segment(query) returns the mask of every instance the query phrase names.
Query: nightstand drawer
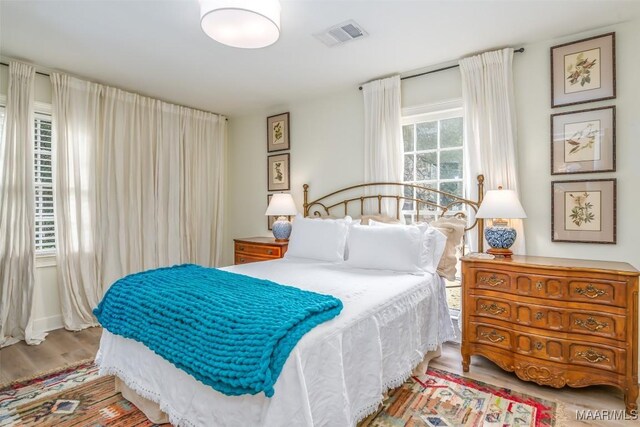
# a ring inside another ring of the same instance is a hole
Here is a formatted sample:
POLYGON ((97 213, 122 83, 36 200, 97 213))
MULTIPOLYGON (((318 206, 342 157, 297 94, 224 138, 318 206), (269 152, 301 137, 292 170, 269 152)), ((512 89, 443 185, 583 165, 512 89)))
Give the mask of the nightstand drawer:
POLYGON ((282 254, 281 247, 276 247, 261 245, 255 245, 248 243, 243 243, 235 242, 235 251, 258 256, 264 257, 277 258, 281 258, 282 254))
POLYGON ((270 260, 275 258, 260 257, 242 254, 236 254, 235 257, 235 264, 243 264, 255 262, 265 261, 270 260))

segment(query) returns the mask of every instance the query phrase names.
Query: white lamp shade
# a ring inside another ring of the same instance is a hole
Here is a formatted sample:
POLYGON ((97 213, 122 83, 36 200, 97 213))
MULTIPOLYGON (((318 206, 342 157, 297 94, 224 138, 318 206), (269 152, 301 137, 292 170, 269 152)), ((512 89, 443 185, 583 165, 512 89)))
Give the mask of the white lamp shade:
POLYGON ((225 45, 240 48, 260 48, 268 46, 276 42, 280 34, 280 16, 281 8, 279 0, 200 0, 201 9, 200 13, 202 30, 211 38, 225 45))
POLYGON ((291 194, 285 193, 281 193, 273 195, 266 211, 264 215, 271 216, 292 216, 297 214, 297 210, 293 199, 291 194))
POLYGON ((527 218, 526 214, 514 190, 506 190, 500 189, 498 190, 491 190, 487 191, 479 209, 476 214, 476 218, 484 218, 517 219, 527 218))

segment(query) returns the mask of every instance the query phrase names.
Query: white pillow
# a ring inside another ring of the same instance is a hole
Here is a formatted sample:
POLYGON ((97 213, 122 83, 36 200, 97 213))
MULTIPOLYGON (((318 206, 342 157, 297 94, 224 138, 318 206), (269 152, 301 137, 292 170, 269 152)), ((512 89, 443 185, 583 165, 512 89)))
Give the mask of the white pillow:
POLYGON ((431 273, 436 272, 440 261, 444 253, 447 241, 447 237, 440 231, 426 223, 411 224, 409 225, 384 223, 373 220, 369 220, 369 226, 386 227, 416 227, 422 232, 421 261, 421 266, 424 271, 431 273))
POLYGON ((422 232, 416 227, 374 227, 359 225, 355 225, 350 228, 348 239, 349 257, 345 263, 352 267, 395 271, 411 273, 422 273, 421 247, 423 243, 422 232))
POLYGON ((292 230, 287 251, 285 257, 294 257, 307 258, 325 261, 338 262, 344 260, 346 243, 351 218, 347 217, 343 219, 315 219, 305 218, 301 215, 297 215, 292 224, 292 230))

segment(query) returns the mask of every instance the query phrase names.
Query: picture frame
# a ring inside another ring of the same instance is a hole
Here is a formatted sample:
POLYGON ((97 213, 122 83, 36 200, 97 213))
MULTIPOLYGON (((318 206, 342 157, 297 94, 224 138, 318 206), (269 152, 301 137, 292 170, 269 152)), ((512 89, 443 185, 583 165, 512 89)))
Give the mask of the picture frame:
POLYGON ((285 151, 290 149, 290 135, 289 116, 289 112, 287 112, 272 116, 267 117, 267 152, 272 152, 285 151))
POLYGON ((617 244, 617 179, 587 179, 583 180, 556 181, 551 183, 552 191, 551 231, 553 242, 612 244, 617 244))
MULTIPOLYGON (((272 227, 274 222, 277 220, 277 216, 272 215, 268 215, 270 216, 267 216, 267 227, 269 231, 272 231, 272 227)), ((267 208, 269 205, 273 194, 268 194, 267 197, 267 208)))
POLYGON ((272 155, 267 157, 267 165, 268 191, 285 191, 290 189, 290 153, 284 153, 286 154, 272 155))
POLYGON ((614 172, 616 168, 616 106, 611 106, 588 109, 555 114, 551 115, 551 175, 586 173, 614 172))
POLYGON ((615 47, 615 32, 604 34, 555 46, 550 48, 551 62, 551 104, 552 108, 616 98, 615 47))

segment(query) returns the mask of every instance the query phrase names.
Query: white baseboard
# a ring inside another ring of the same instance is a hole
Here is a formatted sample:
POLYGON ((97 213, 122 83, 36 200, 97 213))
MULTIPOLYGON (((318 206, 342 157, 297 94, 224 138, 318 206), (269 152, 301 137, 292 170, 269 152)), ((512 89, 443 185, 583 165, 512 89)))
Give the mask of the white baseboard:
POLYGON ((62 314, 52 316, 35 319, 33 323, 33 327, 35 331, 41 331, 46 332, 54 330, 63 328, 62 314))

